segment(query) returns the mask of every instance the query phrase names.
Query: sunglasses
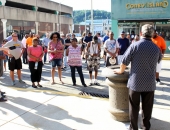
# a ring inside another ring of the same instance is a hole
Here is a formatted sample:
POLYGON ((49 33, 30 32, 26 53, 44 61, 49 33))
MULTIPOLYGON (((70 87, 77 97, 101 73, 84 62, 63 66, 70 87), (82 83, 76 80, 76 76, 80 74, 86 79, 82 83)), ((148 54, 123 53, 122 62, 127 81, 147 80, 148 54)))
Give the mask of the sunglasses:
POLYGON ((17 36, 11 36, 14 37, 19 37, 17 36))
POLYGON ((56 38, 58 37, 54 37, 52 38, 56 38))

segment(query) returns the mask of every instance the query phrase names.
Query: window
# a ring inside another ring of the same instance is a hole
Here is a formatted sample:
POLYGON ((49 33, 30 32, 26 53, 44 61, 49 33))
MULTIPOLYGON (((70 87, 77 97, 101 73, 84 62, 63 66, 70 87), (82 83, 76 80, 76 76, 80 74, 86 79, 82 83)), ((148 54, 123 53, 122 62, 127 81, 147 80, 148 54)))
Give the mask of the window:
POLYGON ((107 27, 105 27, 105 30, 107 30, 107 27))
POLYGON ((159 35, 163 37, 166 41, 170 41, 170 23, 165 23, 167 24, 160 24, 156 25, 156 29, 159 35))
POLYGON ((109 27, 109 30, 111 30, 111 27, 109 27))

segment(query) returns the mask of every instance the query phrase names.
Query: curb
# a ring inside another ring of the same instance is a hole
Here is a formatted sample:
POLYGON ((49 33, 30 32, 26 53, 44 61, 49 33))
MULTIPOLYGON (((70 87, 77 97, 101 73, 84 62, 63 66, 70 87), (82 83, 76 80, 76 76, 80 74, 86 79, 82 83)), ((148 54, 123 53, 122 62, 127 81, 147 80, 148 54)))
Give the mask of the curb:
POLYGON ((161 60, 170 60, 170 57, 165 57, 161 60))

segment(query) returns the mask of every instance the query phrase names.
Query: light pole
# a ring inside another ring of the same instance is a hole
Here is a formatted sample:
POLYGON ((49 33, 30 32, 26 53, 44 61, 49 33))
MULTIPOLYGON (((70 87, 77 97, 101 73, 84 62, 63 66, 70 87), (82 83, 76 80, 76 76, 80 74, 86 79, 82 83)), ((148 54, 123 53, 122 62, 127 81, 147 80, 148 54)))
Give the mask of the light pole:
POLYGON ((94 35, 93 24, 93 0, 91 0, 91 27, 92 35, 94 35))
POLYGON ((86 9, 85 11, 85 34, 86 32, 86 9))
POLYGON ((60 20, 59 18, 60 22, 59 20, 60 28, 60 34, 61 32, 61 0, 60 3, 60 20))

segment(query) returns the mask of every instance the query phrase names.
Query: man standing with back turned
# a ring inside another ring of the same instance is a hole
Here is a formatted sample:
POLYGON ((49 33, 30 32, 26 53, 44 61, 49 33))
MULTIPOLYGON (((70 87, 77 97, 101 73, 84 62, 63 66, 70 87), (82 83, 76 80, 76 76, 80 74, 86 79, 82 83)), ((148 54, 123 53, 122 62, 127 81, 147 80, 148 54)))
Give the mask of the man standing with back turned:
POLYGON ((138 130, 138 117, 140 105, 140 96, 142 101, 143 123, 143 129, 145 130, 149 130, 151 126, 150 121, 151 118, 154 99, 154 92, 156 88, 155 76, 156 68, 157 63, 160 62, 161 58, 161 53, 159 48, 152 42, 151 38, 154 32, 154 27, 153 29, 152 25, 147 24, 143 26, 142 27, 141 31, 142 29, 141 35, 142 33, 142 39, 139 41, 135 43, 130 45, 130 46, 125 53, 120 66, 120 70, 116 70, 115 73, 120 74, 122 74, 127 66, 131 63, 131 69, 127 86, 129 89, 129 107, 130 125, 129 130, 138 130))

